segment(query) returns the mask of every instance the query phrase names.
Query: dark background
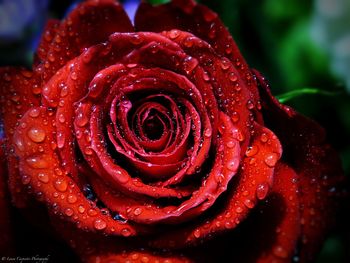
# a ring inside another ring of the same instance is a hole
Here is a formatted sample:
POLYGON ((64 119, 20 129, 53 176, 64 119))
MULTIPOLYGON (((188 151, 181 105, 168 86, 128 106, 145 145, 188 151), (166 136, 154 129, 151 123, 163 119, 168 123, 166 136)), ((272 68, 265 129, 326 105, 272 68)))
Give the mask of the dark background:
MULTIPOLYGON (((251 67, 255 68, 262 72, 270 81, 273 94, 282 96, 288 92, 308 88, 320 90, 314 94, 306 94, 289 99, 286 103, 292 106, 302 113, 316 120, 326 128, 329 140, 340 153, 346 175, 350 173, 350 29, 350 1, 344 0, 259 0, 254 1, 236 0, 222 0, 218 1, 202 0, 202 2, 217 12, 231 32, 246 59, 251 67), (327 95, 323 95, 324 91, 331 92, 327 95)), ((62 19, 77 1, 19 0, 0 0, 0 66, 9 65, 23 65, 30 67, 32 60, 32 56, 46 20, 51 17, 62 19)), ((338 224, 326 242, 317 262, 322 263, 350 262, 349 254, 350 249, 349 240, 348 215, 344 211, 339 218, 338 224)), ((130 13, 137 4, 136 0, 124 0, 124 4, 130 13)), ((163 0, 153 0, 149 2, 157 3, 168 2, 163 0)))

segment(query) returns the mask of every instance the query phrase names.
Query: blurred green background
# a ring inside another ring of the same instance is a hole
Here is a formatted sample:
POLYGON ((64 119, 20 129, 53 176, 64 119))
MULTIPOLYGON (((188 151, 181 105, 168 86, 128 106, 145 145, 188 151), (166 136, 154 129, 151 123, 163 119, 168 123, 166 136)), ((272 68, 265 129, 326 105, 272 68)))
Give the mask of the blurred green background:
MULTIPOLYGON (((326 128, 329 140, 340 153, 346 175, 350 173, 350 31, 350 0, 257 0, 253 1, 237 0, 200 0, 206 5, 216 11, 229 29, 250 66, 259 70, 268 78, 274 95, 281 95, 291 91, 308 88, 317 89, 321 92, 314 94, 306 94, 292 98, 286 102, 302 113, 316 120, 326 128), (328 95, 321 94, 328 91, 328 95)), ((13 1, 30 6, 35 5, 30 17, 23 22, 24 16, 16 17, 13 22, 10 17, 6 20, 5 16, 6 12, 1 12, 6 7, 5 3, 10 1, 0 0, 0 67, 6 65, 25 65, 30 66, 33 53, 45 20, 49 17, 62 18, 68 10, 75 4, 71 1, 55 1, 39 0, 27 1, 23 0, 13 1), (18 24, 18 28, 5 34, 1 31, 18 24)), ((349 241, 350 237, 348 225, 349 216, 346 211, 342 215, 338 225, 325 244, 317 262, 324 263, 350 262, 349 253, 350 249, 349 241)), ((132 11, 135 7, 137 0, 121 1, 132 11)), ((169 2, 164 0, 152 0, 153 3, 169 2)))

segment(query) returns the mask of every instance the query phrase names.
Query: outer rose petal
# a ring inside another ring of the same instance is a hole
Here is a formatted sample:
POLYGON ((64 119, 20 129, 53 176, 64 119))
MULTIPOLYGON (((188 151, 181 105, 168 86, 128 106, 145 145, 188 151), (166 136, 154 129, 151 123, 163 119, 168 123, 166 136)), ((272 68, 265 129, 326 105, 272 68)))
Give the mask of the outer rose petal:
MULTIPOLYGON (((0 147, 0 159, 1 157, 0 166, 0 212, 1 210, 0 217, 0 255, 4 256, 5 255, 12 255, 13 251, 12 229, 10 219, 10 211, 9 206, 10 202, 8 194, 7 185, 7 172, 4 152, 2 147, 0 147)), ((3 140, 0 140, 1 145, 3 144, 3 140)))
POLYGON ((300 240, 301 244, 299 254, 301 262, 307 262, 313 259, 316 253, 319 249, 326 234, 335 219, 334 215, 339 205, 339 198, 344 192, 344 178, 339 157, 329 144, 325 143, 325 131, 315 122, 301 115, 289 107, 281 104, 272 96, 267 83, 260 73, 255 71, 257 77, 260 84, 261 95, 263 103, 263 113, 267 124, 278 136, 282 143, 284 151, 284 161, 295 170, 298 175, 299 181, 301 218, 301 235, 300 240))
POLYGON ((73 222, 87 230, 94 232, 97 231, 105 231, 106 234, 113 235, 134 236, 142 228, 115 220, 109 215, 104 214, 94 203, 87 199, 77 185, 62 169, 57 155, 54 150, 57 146, 53 139, 55 119, 46 107, 34 107, 25 114, 21 120, 21 124, 16 130, 14 137, 16 144, 16 153, 20 160, 19 167, 23 184, 30 184, 33 192, 39 200, 43 201, 54 214, 58 214, 65 215, 68 221, 73 222))
POLYGON ((74 248, 76 253, 80 256, 82 262, 93 263, 174 263, 196 263, 187 254, 177 251, 173 252, 169 251, 158 251, 150 250, 144 247, 141 240, 133 240, 123 239, 119 237, 105 237, 102 241, 100 236, 95 235, 92 233, 87 233, 77 229, 73 226, 68 226, 60 221, 59 221, 53 217, 54 223, 57 230, 63 236, 65 240, 69 241, 70 245, 74 248))
POLYGON ((37 74, 22 68, 15 68, 8 67, 0 69, 0 107, 2 118, 4 124, 5 140, 5 155, 7 158, 7 164, 9 176, 9 187, 11 194, 12 201, 19 207, 23 207, 27 201, 27 191, 23 189, 23 185, 19 176, 18 165, 18 161, 13 154, 12 137, 13 135, 19 120, 30 107, 39 105, 40 101, 41 86, 40 85, 40 78, 37 74))
POLYGON ((35 54, 34 55, 34 66, 36 66, 45 61, 46 59, 47 54, 50 48, 51 42, 54 36, 56 35, 60 22, 59 20, 51 19, 46 23, 46 25, 43 32, 38 46, 35 54))
POLYGON ((49 80, 58 70, 70 60, 82 53, 84 49, 107 40, 109 35, 115 32, 128 32, 135 31, 127 15, 118 1, 110 0, 93 0, 81 3, 67 16, 55 30, 50 30, 51 25, 49 24, 45 33, 44 39, 39 47, 38 54, 42 62, 36 69, 42 76, 45 81, 49 80), (44 48, 46 52, 44 55, 40 48, 44 48), (51 34, 56 31, 55 35, 51 34), (44 58, 46 53, 46 58, 44 58))
POLYGON ((252 99, 255 105, 258 102, 259 96, 256 84, 253 78, 250 70, 245 60, 241 54, 237 46, 230 33, 220 19, 217 14, 205 6, 197 3, 193 0, 172 0, 170 3, 161 5, 153 6, 145 2, 141 3, 137 11, 135 18, 135 25, 136 31, 145 31, 160 32, 166 30, 178 29, 189 32, 209 43, 219 55, 229 58, 240 73, 252 95, 252 99))

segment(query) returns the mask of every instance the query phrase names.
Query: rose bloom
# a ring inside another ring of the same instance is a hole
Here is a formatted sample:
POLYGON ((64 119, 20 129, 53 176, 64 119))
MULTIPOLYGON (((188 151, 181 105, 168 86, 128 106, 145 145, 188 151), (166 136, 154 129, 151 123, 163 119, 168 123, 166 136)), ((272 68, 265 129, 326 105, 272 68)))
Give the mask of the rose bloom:
MULTIPOLYGON (((5 133, 1 179, 1 195, 8 189, 13 205, 23 210, 24 216, 33 222, 67 242, 83 262, 289 262, 293 261, 306 262, 313 260, 333 220, 343 184, 342 169, 337 155, 325 141, 325 132, 318 124, 280 103, 273 97, 263 76, 248 66, 229 33, 217 15, 206 7, 191 0, 174 0, 168 4, 153 6, 144 2, 139 5, 134 26, 119 3, 111 0, 81 2, 63 21, 49 20, 36 53, 32 71, 10 67, 0 69, 1 107, 5 133)), ((2 197, 2 247, 5 252, 12 250, 8 206, 2 197)))

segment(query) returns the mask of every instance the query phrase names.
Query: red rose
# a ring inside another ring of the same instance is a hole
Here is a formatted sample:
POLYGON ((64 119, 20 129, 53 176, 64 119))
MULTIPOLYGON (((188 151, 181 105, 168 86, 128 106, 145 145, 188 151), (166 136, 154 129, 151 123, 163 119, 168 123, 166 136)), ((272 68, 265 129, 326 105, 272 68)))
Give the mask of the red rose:
POLYGON ((9 184, 12 200, 17 207, 33 206, 33 197, 45 204, 53 226, 85 262, 224 262, 289 262, 296 256, 302 263, 313 258, 330 223, 340 192, 338 188, 343 178, 338 157, 324 140, 324 131, 317 124, 277 101, 271 94, 264 78, 257 72, 249 68, 229 33, 215 13, 191 0, 175 0, 168 4, 154 7, 146 3, 140 5, 133 26, 120 5, 112 0, 83 2, 61 22, 50 21, 43 35, 32 71, 15 68, 4 68, 1 72, 1 104, 6 137, 6 158, 9 184))

